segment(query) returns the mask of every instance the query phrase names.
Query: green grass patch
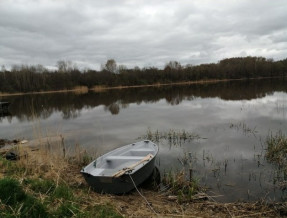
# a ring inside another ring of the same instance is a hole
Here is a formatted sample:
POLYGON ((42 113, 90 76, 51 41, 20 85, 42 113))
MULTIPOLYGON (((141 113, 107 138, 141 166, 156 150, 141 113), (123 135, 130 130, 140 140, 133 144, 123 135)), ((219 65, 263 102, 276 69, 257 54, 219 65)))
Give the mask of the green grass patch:
POLYGON ((23 203, 19 203, 18 207, 20 208, 21 213, 20 217, 39 217, 44 218, 49 216, 47 215, 49 215, 45 206, 37 199, 29 195, 27 195, 23 203))
POLYGON ((0 196, 1 202, 7 205, 13 206, 14 205, 18 202, 23 201, 26 197, 26 195, 19 183, 18 181, 12 178, 4 178, 0 180, 0 196))
POLYGON ((23 188, 17 180, 12 178, 7 178, 0 179, 0 193, 1 205, 2 209, 0 213, 0 217, 48 217, 47 211, 44 205, 38 200, 32 196, 24 192, 23 188))
POLYGON ((79 214, 79 217, 84 218, 88 217, 99 218, 103 217, 118 218, 122 218, 122 216, 118 214, 115 210, 111 205, 107 204, 108 205, 97 205, 93 207, 89 207, 81 214, 79 214))
POLYGON ((71 189, 66 185, 61 184, 60 186, 59 184, 59 186, 55 188, 54 192, 52 194, 52 198, 55 199, 64 199, 70 201, 74 200, 74 196, 72 190, 73 189, 71 189))
POLYGON ((80 214, 79 207, 80 206, 73 202, 70 202, 66 201, 62 203, 58 208, 55 213, 55 216, 58 217, 63 217, 63 218, 65 217, 70 218, 68 217, 76 216, 77 214, 77 218, 80 214))
POLYGON ((48 195, 52 194, 54 192, 56 188, 56 183, 50 180, 40 179, 26 179, 22 182, 25 184, 32 190, 34 191, 32 192, 48 195))
POLYGON ((104 217, 121 217, 111 205, 105 205, 87 206, 85 201, 83 201, 80 195, 75 196, 72 189, 69 186, 62 184, 56 187, 56 185, 52 180, 36 179, 24 179, 21 185, 17 179, 6 177, 0 180, 0 217, 7 218, 18 217, 22 218, 55 217, 104 217), (28 190, 27 194, 23 189, 28 190))

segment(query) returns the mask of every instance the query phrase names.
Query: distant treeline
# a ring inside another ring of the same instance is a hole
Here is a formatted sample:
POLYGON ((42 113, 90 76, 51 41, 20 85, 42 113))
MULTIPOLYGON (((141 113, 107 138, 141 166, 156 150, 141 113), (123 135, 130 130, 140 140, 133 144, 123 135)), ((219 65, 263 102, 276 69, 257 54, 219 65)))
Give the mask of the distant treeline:
POLYGON ((58 69, 53 71, 46 69, 41 65, 33 66, 21 65, 13 66, 11 70, 7 70, 3 66, 0 72, 0 92, 28 92, 72 89, 78 86, 84 86, 91 88, 98 86, 125 86, 144 85, 162 83, 168 83, 192 81, 222 79, 232 79, 268 77, 282 77, 287 76, 287 59, 276 61, 262 57, 238 57, 221 60, 217 63, 196 65, 198 66, 187 65, 183 66, 178 61, 170 61, 162 70, 154 67, 146 68, 141 68, 137 67, 130 69, 122 65, 117 66, 116 61, 112 59, 108 60, 101 71, 91 70, 87 70, 81 71, 69 61, 58 61, 57 65, 58 69))
MULTIPOLYGON (((9 110, 10 114, 10 118, 15 117, 21 122, 28 120, 34 120, 38 117, 42 120, 46 119, 54 113, 59 112, 63 119, 72 119, 81 115, 82 109, 91 109, 99 106, 103 106, 104 110, 108 111, 112 114, 117 114, 121 111, 129 107, 130 104, 152 104, 157 102, 163 100, 170 105, 177 105, 186 100, 190 101, 197 98, 217 98, 229 101, 235 101, 248 100, 262 98, 275 92, 283 92, 287 93, 286 78, 282 79, 270 79, 254 80, 232 81, 221 83, 213 83, 208 85, 202 84, 198 84, 182 86, 169 86, 136 88, 116 90, 114 89, 107 92, 89 92, 81 94, 67 93, 53 93, 44 95, 19 95, 6 97, 2 100, 11 102, 9 110)), ((287 110, 285 105, 279 104, 277 109, 287 110)), ((0 123, 1 121, 1 112, 0 114, 0 123)))

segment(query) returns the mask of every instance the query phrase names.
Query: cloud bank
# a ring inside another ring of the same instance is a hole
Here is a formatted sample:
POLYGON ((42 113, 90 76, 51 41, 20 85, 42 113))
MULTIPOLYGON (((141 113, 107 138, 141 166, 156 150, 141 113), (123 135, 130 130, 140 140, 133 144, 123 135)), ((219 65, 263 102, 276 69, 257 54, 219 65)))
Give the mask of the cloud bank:
POLYGON ((287 1, 283 0, 270 1, 266 0, 221 0, 217 1, 209 0, 197 0, 193 1, 185 0, 178 1, 170 0, 104 0, 87 0, 83 1, 75 0, 0 0, 0 65, 11 66, 15 64, 41 64, 47 67, 55 66, 58 60, 71 60, 81 68, 99 69, 101 64, 105 63, 107 59, 113 58, 119 63, 131 67, 137 66, 144 67, 152 66, 163 67, 169 60, 175 60, 185 64, 195 64, 215 62, 223 58, 243 56, 262 56, 276 60, 286 58, 287 50, 287 1))

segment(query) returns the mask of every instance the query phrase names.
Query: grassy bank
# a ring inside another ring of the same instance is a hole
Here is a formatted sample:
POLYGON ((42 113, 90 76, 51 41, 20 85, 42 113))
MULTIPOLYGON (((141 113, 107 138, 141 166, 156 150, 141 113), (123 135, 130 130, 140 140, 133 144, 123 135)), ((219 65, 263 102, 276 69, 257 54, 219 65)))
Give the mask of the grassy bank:
POLYGON ((57 90, 44 91, 34 92, 26 92, 10 93, 0 92, 0 97, 3 96, 15 96, 31 94, 46 94, 57 93, 61 93, 72 92, 76 94, 83 94, 88 92, 88 87, 84 86, 78 86, 73 89, 57 90))
POLYGON ((80 191, 65 184, 57 184, 53 181, 49 180, 34 178, 25 178, 21 181, 11 177, 6 177, 1 179, 0 180, 0 196, 1 202, 0 206, 2 209, 0 213, 0 217, 74 217, 121 217, 121 215, 115 211, 113 207, 108 203, 94 204, 96 203, 91 204, 85 195, 88 195, 88 191, 84 190, 80 191))
POLYGON ((89 90, 95 92, 101 92, 111 90, 116 90, 134 88, 158 87, 164 86, 179 85, 183 85, 202 84, 207 84, 219 82, 224 82, 231 81, 233 80, 203 80, 199 81, 190 81, 186 82, 166 83, 160 83, 145 85, 122 86, 103 86, 105 85, 94 86, 93 88, 87 89, 89 88, 85 86, 83 87, 75 87, 74 89, 58 90, 42 91, 38 92, 12 93, 8 93, 0 92, 0 96, 14 96, 30 94, 43 94, 60 93, 73 92, 77 94, 82 94, 88 92, 89 90))
POLYGON ((218 217, 242 216, 251 217, 277 217, 281 215, 287 215, 286 204, 282 203, 272 204, 264 202, 246 203, 217 203, 210 197, 201 192, 197 184, 193 180, 189 181, 185 180, 186 175, 182 172, 179 174, 167 174, 162 183, 167 187, 165 191, 161 191, 140 187, 139 190, 149 203, 149 204, 135 191, 125 195, 113 195, 101 194, 93 192, 83 179, 79 172, 81 168, 97 155, 96 154, 91 156, 84 150, 77 146, 73 152, 69 152, 61 141, 59 144, 45 143, 43 141, 37 145, 16 145, 15 149, 22 158, 17 161, 9 161, 4 158, 6 151, 0 149, 1 158, 0 159, 0 217, 128 217, 132 216, 147 217, 165 216, 172 217, 209 217, 213 216, 218 217))
POLYGON ((20 160, 14 161, 7 160, 2 156, 7 152, 4 150, 0 150, 2 154, 0 161, 0 217, 123 217, 115 210, 114 206, 110 203, 109 198, 103 198, 99 199, 99 196, 94 196, 89 187, 84 185, 79 172, 81 165, 85 164, 90 161, 84 151, 79 151, 78 155, 71 157, 62 145, 51 145, 50 148, 45 144, 38 146, 29 147, 21 145, 16 145, 12 150, 20 156, 20 160), (60 149, 56 149, 52 146, 56 146, 60 149))

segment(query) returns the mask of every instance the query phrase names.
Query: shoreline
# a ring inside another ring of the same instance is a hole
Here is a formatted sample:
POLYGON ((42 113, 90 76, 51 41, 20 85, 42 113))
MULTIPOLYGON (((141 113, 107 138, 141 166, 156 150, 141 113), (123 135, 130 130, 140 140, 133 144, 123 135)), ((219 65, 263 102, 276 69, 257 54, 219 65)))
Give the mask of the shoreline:
POLYGON ((97 92, 101 92, 111 90, 117 90, 135 88, 145 88, 152 87, 173 86, 191 85, 202 84, 207 84, 220 83, 236 81, 260 80, 265 79, 276 79, 283 78, 281 77, 260 77, 256 78, 251 78, 229 79, 217 79, 209 80, 187 81, 178 82, 164 83, 159 83, 142 85, 120 86, 107 86, 99 85, 92 87, 94 88, 89 88, 85 86, 75 87, 74 89, 54 90, 47 91, 31 92, 21 93, 23 92, 9 93, 4 93, 0 92, 0 97, 13 96, 30 95, 45 94, 62 93, 66 93, 73 92, 77 94, 82 94, 86 93, 90 91, 97 92))
MULTIPOLYGON (((27 181, 31 181, 37 184, 45 184, 48 182, 60 187, 64 185, 70 192, 75 197, 74 202, 81 210, 87 213, 92 213, 94 207, 103 208, 108 207, 121 217, 137 216, 142 217, 162 217, 166 216, 171 217, 233 217, 237 216, 250 217, 276 217, 287 214, 286 208, 287 202, 273 202, 269 203, 264 201, 246 202, 234 202, 222 203, 216 201, 214 196, 208 196, 203 193, 199 193, 191 200, 181 202, 176 195, 168 191, 162 192, 147 188, 139 187, 141 195, 135 190, 127 194, 121 195, 100 194, 91 190, 80 174, 80 170, 83 164, 83 156, 76 157, 84 152, 79 147, 79 153, 75 157, 71 156, 67 156, 63 159, 61 152, 50 152, 45 149, 45 140, 41 139, 41 144, 36 144, 29 142, 25 146, 21 144, 16 145, 19 152, 25 154, 20 160, 7 162, 4 158, 4 153, 5 149, 0 149, 0 181, 7 179, 12 178, 18 181, 26 192, 34 197, 39 202, 48 202, 50 206, 50 197, 45 190, 41 195, 27 184, 27 181), (147 200, 145 201, 142 196, 147 200)), ((66 202, 69 201, 59 195, 53 202, 66 202)), ((52 143, 51 146, 61 151, 62 147, 57 144, 52 143)), ((0 202, 0 206, 9 210, 4 204, 0 202)), ((52 207, 48 207, 50 212, 55 209, 52 207)), ((60 208, 62 203, 56 204, 60 208)), ((95 214, 99 212, 95 211, 95 214)))

